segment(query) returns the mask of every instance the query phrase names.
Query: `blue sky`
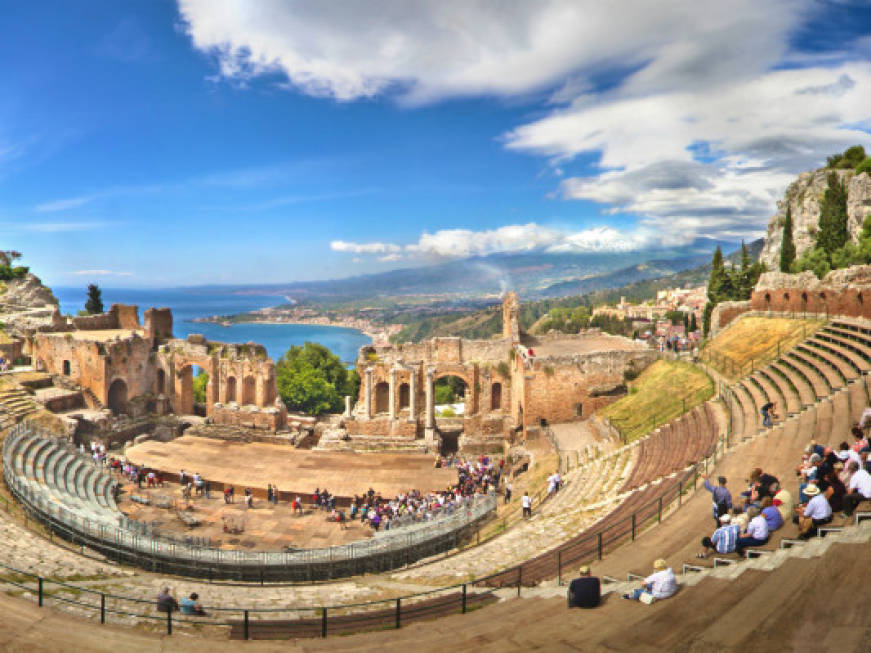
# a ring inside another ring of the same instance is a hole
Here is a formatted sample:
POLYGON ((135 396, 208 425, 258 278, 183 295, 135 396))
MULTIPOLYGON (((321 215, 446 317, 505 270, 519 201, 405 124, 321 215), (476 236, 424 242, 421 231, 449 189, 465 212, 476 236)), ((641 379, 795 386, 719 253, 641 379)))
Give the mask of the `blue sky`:
POLYGON ((786 185, 798 171, 820 164, 826 155, 867 139, 871 116, 871 8, 864 2, 624 3, 618 10, 598 2, 345 2, 341 3, 226 0, 0 3, 0 234, 4 247, 22 250, 27 263, 51 285, 79 285, 95 280, 107 286, 161 286, 331 278, 460 256, 506 251, 623 251, 683 242, 698 236, 749 238, 760 235, 786 185))

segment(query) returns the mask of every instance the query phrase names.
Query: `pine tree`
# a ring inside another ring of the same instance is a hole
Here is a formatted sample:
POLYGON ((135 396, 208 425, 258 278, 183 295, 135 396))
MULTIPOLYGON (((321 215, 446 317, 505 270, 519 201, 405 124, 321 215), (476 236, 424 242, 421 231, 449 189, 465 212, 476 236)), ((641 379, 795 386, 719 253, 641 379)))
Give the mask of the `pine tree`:
POLYGON ((783 228, 782 242, 780 256, 780 271, 786 273, 790 272, 793 263, 796 257, 796 251, 793 236, 793 225, 789 203, 787 203, 786 213, 783 228))
POLYGON ((698 330, 698 327, 695 312, 693 311, 690 316, 689 329, 690 332, 694 332, 698 330))
POLYGON ((85 309, 88 314, 96 314, 104 312, 104 308, 101 295, 101 291, 97 284, 89 284, 87 288, 88 298, 85 305, 85 309))
POLYGON ((819 231, 817 237, 817 246, 822 249, 830 260, 833 253, 844 246, 848 239, 847 230, 847 194, 845 185, 833 171, 828 177, 828 184, 822 200, 819 222, 819 231))
POLYGON ((710 302, 714 304, 731 298, 732 289, 733 285, 731 276, 725 268, 721 247, 717 246, 712 258, 711 271, 709 279, 707 292, 710 302))

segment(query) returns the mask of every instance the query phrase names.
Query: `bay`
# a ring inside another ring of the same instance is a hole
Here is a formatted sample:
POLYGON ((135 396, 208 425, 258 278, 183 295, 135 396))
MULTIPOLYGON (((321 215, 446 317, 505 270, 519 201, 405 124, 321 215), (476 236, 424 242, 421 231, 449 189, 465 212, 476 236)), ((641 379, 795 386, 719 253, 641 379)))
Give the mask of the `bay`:
MULTIPOLYGON (((129 289, 103 288, 102 293, 103 303, 107 309, 114 303, 138 305, 141 322, 146 309, 152 307, 167 307, 173 310, 173 333, 176 338, 185 338, 192 333, 202 334, 209 340, 231 343, 255 342, 264 345, 270 357, 275 361, 292 345, 302 345, 307 341, 320 343, 328 348, 348 365, 354 362, 360 347, 371 342, 369 337, 355 329, 317 325, 291 324, 235 324, 225 327, 218 324, 193 322, 193 318, 234 314, 287 303, 283 296, 243 294, 199 289, 129 289)), ((61 313, 74 315, 83 308, 86 298, 86 290, 82 287, 56 287, 52 289, 59 301, 61 313)))

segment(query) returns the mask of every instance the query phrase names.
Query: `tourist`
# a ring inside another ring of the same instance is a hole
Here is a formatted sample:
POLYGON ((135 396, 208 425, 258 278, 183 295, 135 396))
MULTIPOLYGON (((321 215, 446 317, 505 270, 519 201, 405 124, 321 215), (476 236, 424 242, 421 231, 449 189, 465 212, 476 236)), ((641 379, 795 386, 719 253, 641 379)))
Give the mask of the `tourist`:
POLYGON ((234 503, 234 487, 231 485, 229 485, 224 488, 224 499, 226 504, 234 503))
POLYGON ((848 493, 843 496, 843 515, 846 517, 851 517, 859 503, 865 500, 871 499, 871 474, 865 469, 859 467, 856 463, 851 461, 849 467, 852 473, 848 487, 848 493))
POLYGON ((244 501, 246 509, 253 508, 253 494, 251 489, 246 487, 244 490, 244 501))
POLYGON ((659 559, 654 562, 654 573, 643 580, 642 587, 634 590, 629 594, 623 594, 622 598, 631 600, 635 600, 647 603, 651 603, 655 600, 659 600, 668 598, 674 595, 677 590, 677 583, 673 570, 667 566, 667 562, 663 559, 659 559))
POLYGON ((206 613, 198 601, 198 594, 195 592, 190 594, 190 596, 182 599, 180 603, 180 613, 186 615, 205 616, 206 613))
POLYGON ((160 612, 164 612, 168 613, 179 609, 179 605, 175 598, 172 595, 169 587, 164 587, 162 591, 157 596, 157 610, 160 612))
POLYGON ((827 471, 823 477, 819 482, 819 486, 833 511, 834 512, 839 512, 843 510, 843 502, 844 498, 847 493, 847 489, 845 485, 838 476, 839 466, 842 467, 842 463, 838 462, 832 469, 827 471))
POLYGON ((705 476, 704 483, 705 489, 711 492, 713 504, 712 507, 713 516, 718 525, 721 516, 727 515, 732 508, 732 499, 730 491, 726 488, 727 480, 723 475, 718 478, 718 486, 714 486, 710 482, 709 478, 705 476))
POLYGON ((298 514, 303 514, 303 508, 301 500, 301 497, 297 495, 294 500, 292 506, 292 510, 298 514))
POLYGON ((797 514, 793 521, 799 525, 799 539, 808 539, 817 533, 818 528, 832 522, 832 510, 826 498, 815 484, 809 484, 803 492, 810 498, 805 507, 799 506, 796 509, 797 514))
POLYGON ((210 499, 210 481, 206 480, 204 483, 204 491, 205 497, 206 499, 210 499))
POLYGON ((185 479, 186 477, 184 469, 181 469, 179 473, 179 483, 182 487, 183 486, 185 485, 185 479))
POLYGON ((272 503, 273 495, 273 489, 271 484, 267 484, 267 501, 268 503, 272 503))
POLYGON ((746 530, 738 540, 736 544, 736 552, 740 557, 744 557, 744 552, 746 548, 757 546, 761 546, 767 543, 769 538, 769 532, 766 520, 755 506, 751 506, 747 508, 747 513, 749 520, 746 530))
POLYGON ((772 497, 766 495, 761 502, 761 516, 765 519, 769 532, 777 531, 783 524, 783 518, 778 508, 774 506, 772 497))
POLYGON ((729 554, 735 552, 736 546, 740 531, 740 527, 736 524, 731 524, 731 515, 727 513, 720 516, 718 521, 719 526, 710 537, 704 537, 701 542, 704 551, 696 555, 699 559, 704 559, 708 557, 708 552, 711 551, 722 554, 729 554))
POLYGON ((509 503, 511 499, 512 489, 512 485, 510 480, 506 479, 504 489, 504 503, 507 504, 509 503))
POLYGON ((527 492, 525 492, 521 499, 522 512, 523 518, 531 518, 531 500, 527 492))
POLYGON ((600 582, 599 578, 591 576, 591 572, 589 566, 585 565, 580 567, 579 572, 580 576, 572 580, 567 591, 567 599, 568 607, 591 608, 597 607, 600 603, 601 599, 601 595, 600 582))
POLYGON ((277 506, 279 501, 279 491, 276 484, 272 484, 272 501, 273 505, 277 506))
POLYGON ((857 453, 860 453, 864 450, 868 449, 869 445, 868 441, 861 429, 857 429, 853 431, 853 434, 855 441, 852 447, 852 450, 857 453))
POLYGON ((762 425, 765 427, 771 427, 773 423, 772 422, 772 418, 777 419, 776 410, 776 403, 769 401, 761 407, 760 411, 763 417, 762 425))

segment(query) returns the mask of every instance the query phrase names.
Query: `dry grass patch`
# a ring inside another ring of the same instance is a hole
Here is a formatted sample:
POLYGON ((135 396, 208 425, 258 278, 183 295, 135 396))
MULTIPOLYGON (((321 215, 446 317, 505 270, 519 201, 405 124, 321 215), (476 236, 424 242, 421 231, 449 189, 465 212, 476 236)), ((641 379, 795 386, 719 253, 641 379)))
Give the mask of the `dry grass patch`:
POLYGON ((740 378, 756 368, 775 359, 781 354, 791 349, 797 344, 826 324, 826 320, 804 319, 774 318, 747 316, 735 321, 706 345, 701 356, 702 360, 730 379, 740 378))
POLYGON ((646 434, 655 427, 673 419, 710 398, 714 392, 714 383, 704 371, 688 362, 659 360, 647 368, 629 387, 630 393, 602 410, 599 414, 608 419, 619 429, 627 443, 646 434))

